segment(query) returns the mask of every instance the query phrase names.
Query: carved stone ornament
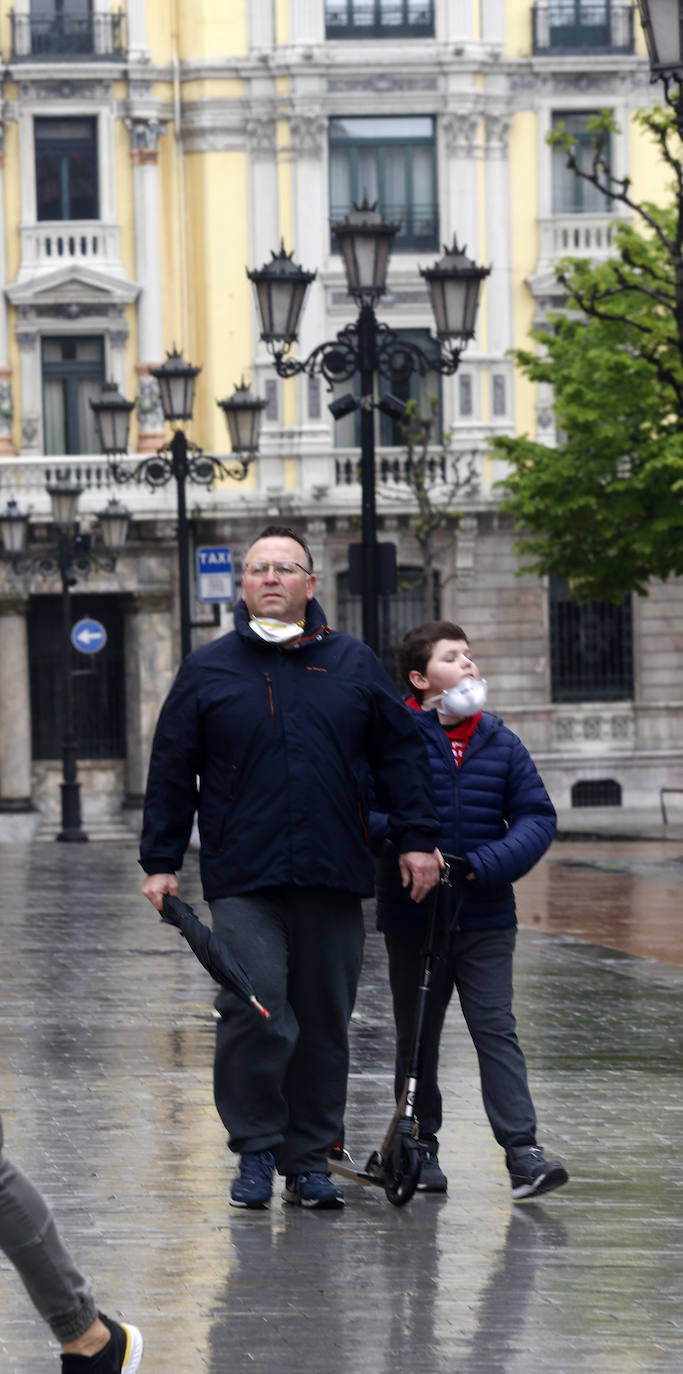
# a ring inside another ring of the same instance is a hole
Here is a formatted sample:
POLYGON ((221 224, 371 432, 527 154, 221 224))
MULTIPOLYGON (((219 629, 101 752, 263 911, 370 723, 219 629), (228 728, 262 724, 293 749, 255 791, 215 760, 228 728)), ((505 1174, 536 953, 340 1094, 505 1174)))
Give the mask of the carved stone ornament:
POLYGON ((421 77, 411 77, 391 76, 387 73, 380 73, 370 77, 332 78, 327 82, 327 88, 330 93, 369 92, 380 94, 394 92, 431 91, 437 90, 437 81, 436 77, 425 76, 421 77))
POLYGON ((277 134, 275 117, 273 113, 257 115, 248 115, 245 121, 245 131, 248 147, 251 152, 274 155, 277 147, 277 134))
POLYGON ((294 114, 290 121, 290 146, 294 155, 298 157, 307 156, 317 158, 322 157, 326 143, 328 125, 326 115, 318 108, 317 110, 294 114))
POLYGON ((509 133, 512 121, 511 112, 507 111, 485 111, 485 119, 487 150, 489 154, 497 153, 501 156, 507 155, 509 144, 509 133))
POLYGON ((27 448, 33 446, 39 434, 39 421, 38 416, 31 414, 25 414, 22 420, 22 436, 24 444, 27 448))
POLYGON ((125 118, 124 122, 129 131, 131 139, 131 152, 136 153, 157 153, 159 139, 166 129, 167 121, 159 119, 155 116, 125 118))
POLYGON ((57 80, 24 80, 19 83, 20 102, 46 101, 55 102, 77 99, 103 103, 110 99, 112 83, 106 80, 93 80, 91 76, 89 79, 57 80))
POLYGON ((474 108, 470 106, 457 110, 450 111, 443 117, 442 126, 448 151, 461 156, 472 156, 481 146, 479 139, 481 113, 474 108))

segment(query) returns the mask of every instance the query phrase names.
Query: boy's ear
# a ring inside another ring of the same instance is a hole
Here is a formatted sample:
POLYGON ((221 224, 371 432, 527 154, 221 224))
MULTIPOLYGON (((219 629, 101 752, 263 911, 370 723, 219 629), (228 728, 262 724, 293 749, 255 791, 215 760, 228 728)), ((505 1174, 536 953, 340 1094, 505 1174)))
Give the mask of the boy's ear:
POLYGON ((427 690, 429 686, 428 679, 418 670, 411 670, 408 675, 408 679, 413 687, 421 691, 427 690))

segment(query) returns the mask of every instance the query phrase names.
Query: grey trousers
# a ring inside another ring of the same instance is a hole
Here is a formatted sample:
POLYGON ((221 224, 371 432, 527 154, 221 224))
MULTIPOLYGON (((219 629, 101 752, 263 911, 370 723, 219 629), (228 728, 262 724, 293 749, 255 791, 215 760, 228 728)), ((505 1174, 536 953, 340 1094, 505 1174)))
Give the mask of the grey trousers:
POLYGON ((215 1003, 223 1018, 217 1028, 214 1080, 215 1104, 229 1135, 229 1149, 238 1153, 272 1150, 280 1174, 295 1174, 311 1170, 325 1170, 329 1149, 342 1132, 349 1065, 348 1030, 362 964, 364 925, 359 897, 330 889, 284 886, 211 901, 214 930, 229 946, 251 977, 257 995, 272 1014, 267 1022, 229 991, 222 988, 215 1003))
MULTIPOLYGON (((496 1140, 505 1149, 535 1142, 536 1116, 527 1081, 525 1059, 517 1037, 513 1011, 513 959, 516 932, 514 928, 455 931, 448 948, 437 960, 427 1006, 421 1043, 420 1070, 415 1106, 422 1139, 435 1139, 442 1123, 442 1101, 438 1081, 439 1046, 445 1015, 455 987, 478 1058, 484 1107, 496 1140)), ((422 939, 406 933, 385 932, 397 1035, 395 1092, 398 1101, 405 1077, 420 978, 422 939)))
POLYGON ((36 1187, 7 1157, 2 1148, 3 1141, 2 1122, 0 1117, 0 1247, 15 1267, 33 1303, 59 1342, 63 1344, 75 1340, 89 1328, 98 1316, 88 1279, 81 1274, 62 1241, 47 1203, 36 1187))

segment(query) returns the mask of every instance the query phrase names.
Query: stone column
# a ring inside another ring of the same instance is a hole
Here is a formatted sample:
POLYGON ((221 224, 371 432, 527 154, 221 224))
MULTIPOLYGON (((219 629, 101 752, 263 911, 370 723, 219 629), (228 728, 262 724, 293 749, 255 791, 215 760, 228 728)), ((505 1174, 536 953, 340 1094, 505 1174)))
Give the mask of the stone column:
POLYGON ((170 687, 173 676, 173 640, 170 597, 167 591, 134 594, 124 605, 125 618, 124 625, 126 699, 126 781, 124 806, 133 809, 141 808, 144 795, 151 744, 160 708, 170 687))
POLYGON ((28 598, 18 596, 0 600, 0 812, 24 812, 33 810, 31 795, 31 723, 28 648, 26 618, 28 598))
POLYGON ((149 367, 158 365, 163 359, 159 225, 158 142, 167 125, 154 116, 133 116, 126 120, 131 138, 131 159, 133 167, 134 207, 136 254, 136 275, 141 288, 138 300, 138 318, 139 362, 136 369, 139 380, 138 390, 139 452, 155 452, 164 441, 164 420, 157 383, 149 374, 149 367))
POLYGON ((8 315, 7 302, 4 289, 6 285, 5 209, 4 200, 4 141, 5 121, 0 117, 0 457, 14 455, 16 451, 12 439, 13 402, 11 381, 12 371, 8 364, 8 315))

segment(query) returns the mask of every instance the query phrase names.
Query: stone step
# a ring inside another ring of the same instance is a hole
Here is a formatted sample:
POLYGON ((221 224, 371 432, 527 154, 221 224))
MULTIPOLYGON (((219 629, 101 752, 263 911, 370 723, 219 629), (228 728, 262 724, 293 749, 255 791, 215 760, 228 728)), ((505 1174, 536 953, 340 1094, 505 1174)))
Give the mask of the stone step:
MULTIPOLYGON (((136 834, 122 822, 116 819, 89 821, 83 821, 83 827, 90 843, 105 842, 136 845, 138 841, 136 834)), ((61 827, 61 821, 44 820, 35 835, 35 842, 55 842, 61 827)))

